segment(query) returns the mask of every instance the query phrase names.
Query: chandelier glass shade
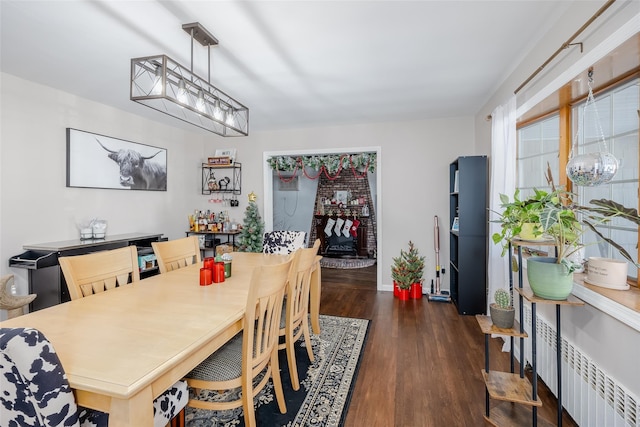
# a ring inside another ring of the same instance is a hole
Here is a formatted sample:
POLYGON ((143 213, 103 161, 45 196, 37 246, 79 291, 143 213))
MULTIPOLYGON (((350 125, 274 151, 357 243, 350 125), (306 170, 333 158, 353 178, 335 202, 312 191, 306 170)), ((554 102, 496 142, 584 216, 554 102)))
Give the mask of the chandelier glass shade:
MULTIPOLYGON (((131 72, 130 99, 164 113, 209 131, 225 137, 238 136, 248 136, 249 112, 248 108, 194 73, 189 69, 181 65, 166 55, 156 55, 131 59, 131 72)), ((198 23, 182 26, 186 30, 200 29, 212 38, 198 23)), ((192 31, 192 52, 194 34, 192 31)), ((207 47, 211 42, 211 38, 207 42, 207 47)))

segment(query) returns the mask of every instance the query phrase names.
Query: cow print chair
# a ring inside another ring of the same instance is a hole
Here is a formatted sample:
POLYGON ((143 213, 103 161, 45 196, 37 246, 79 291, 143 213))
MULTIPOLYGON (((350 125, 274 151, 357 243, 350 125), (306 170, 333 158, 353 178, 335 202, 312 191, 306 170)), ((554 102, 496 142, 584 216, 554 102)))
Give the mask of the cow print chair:
POLYGON ((298 231, 278 230, 265 233, 263 239, 263 253, 270 254, 290 254, 296 250, 305 247, 306 232, 298 231))
MULTIPOLYGON (((77 406, 65 372, 52 345, 39 330, 28 328, 0 328, 0 420, 6 425, 42 427, 56 426, 75 427, 96 427, 107 426, 109 414, 77 406)), ((164 426, 183 410, 188 400, 187 387, 185 381, 179 381, 154 401, 154 427, 164 426)))

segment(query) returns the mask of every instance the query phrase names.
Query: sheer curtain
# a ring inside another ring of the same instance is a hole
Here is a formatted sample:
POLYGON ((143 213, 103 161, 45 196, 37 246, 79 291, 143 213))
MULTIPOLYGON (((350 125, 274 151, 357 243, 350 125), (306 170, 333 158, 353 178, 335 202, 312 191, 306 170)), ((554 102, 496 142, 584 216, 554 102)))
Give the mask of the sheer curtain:
MULTIPOLYGON (((500 193, 505 194, 511 197, 515 191, 516 177, 516 100, 514 95, 506 104, 497 107, 492 113, 492 131, 491 156, 489 216, 490 220, 495 220, 501 210, 500 193)), ((488 305, 493 301, 493 296, 496 289, 501 288, 509 289, 509 272, 510 264, 508 256, 501 257, 502 245, 493 243, 490 237, 489 246, 487 314, 489 311, 488 305)), ((489 222, 489 237, 500 230, 500 223, 489 222)))

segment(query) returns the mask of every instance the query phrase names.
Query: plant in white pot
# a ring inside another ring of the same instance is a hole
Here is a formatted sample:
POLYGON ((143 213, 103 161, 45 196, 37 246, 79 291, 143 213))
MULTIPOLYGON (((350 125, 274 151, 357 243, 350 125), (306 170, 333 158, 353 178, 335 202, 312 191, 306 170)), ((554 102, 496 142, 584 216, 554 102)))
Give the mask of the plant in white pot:
POLYGON ((510 294, 506 289, 498 288, 494 294, 494 301, 496 302, 490 304, 490 316, 493 323, 496 327, 504 329, 509 329, 513 327, 515 316, 515 310, 512 304, 510 294))
MULTIPOLYGON (((574 204, 573 199, 575 195, 554 184, 549 166, 545 177, 551 187, 551 192, 536 190, 534 195, 527 200, 539 203, 540 211, 540 224, 542 236, 554 243, 556 254, 552 257, 530 257, 527 261, 527 277, 534 294, 543 298, 555 300, 564 300, 571 293, 573 286, 573 272, 581 266, 571 261, 571 256, 585 246, 582 239, 585 232, 591 230, 601 239, 615 247, 623 257, 636 265, 638 265, 623 247, 601 233, 598 226, 608 223, 615 218, 623 218, 640 226, 640 217, 636 209, 626 207, 614 201, 606 199, 590 200, 591 207, 574 204)), ((497 233, 493 235, 493 242, 507 244, 515 235, 497 233)))

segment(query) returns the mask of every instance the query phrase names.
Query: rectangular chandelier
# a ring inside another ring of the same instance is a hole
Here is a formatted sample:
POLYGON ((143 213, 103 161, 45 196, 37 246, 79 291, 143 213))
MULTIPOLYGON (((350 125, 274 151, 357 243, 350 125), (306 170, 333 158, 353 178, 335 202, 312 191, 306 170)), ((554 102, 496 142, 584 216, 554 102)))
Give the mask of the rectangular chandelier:
MULTIPOLYGON (((131 59, 131 70, 130 99, 154 109, 201 128, 225 137, 240 136, 248 136, 249 112, 248 108, 188 69, 165 55, 157 55, 131 59)), ((216 40, 197 23, 183 25, 184 30, 192 33, 192 53, 194 38, 208 47, 216 40), (199 39, 203 34, 212 38, 199 39)))

